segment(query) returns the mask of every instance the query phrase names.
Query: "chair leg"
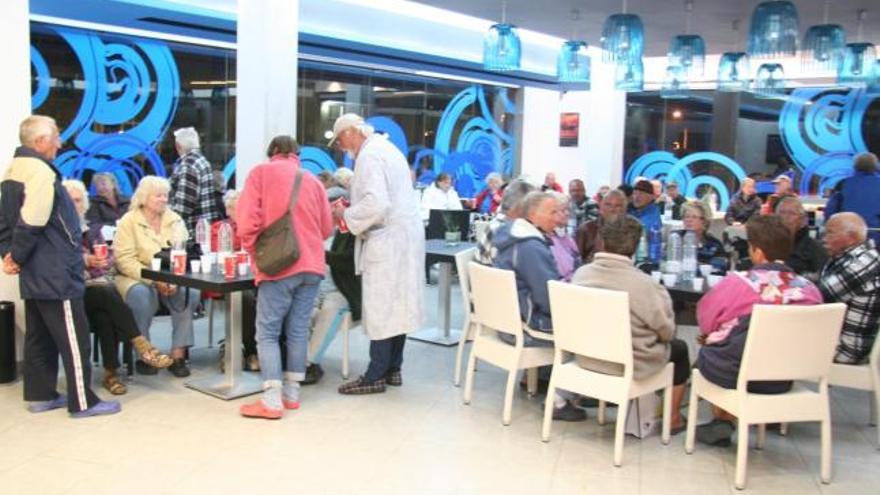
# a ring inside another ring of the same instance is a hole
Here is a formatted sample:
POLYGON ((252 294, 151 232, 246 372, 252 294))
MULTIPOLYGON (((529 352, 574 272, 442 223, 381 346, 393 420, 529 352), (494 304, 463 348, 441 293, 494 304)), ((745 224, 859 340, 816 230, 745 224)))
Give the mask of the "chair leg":
POLYGON ((832 468, 832 438, 830 416, 830 411, 828 411, 820 426, 821 452, 821 480, 823 484, 829 484, 831 480, 832 468))
POLYGON ((735 487, 740 490, 744 489, 746 482, 749 434, 749 425, 741 421, 737 427, 737 454, 735 474, 735 487))
POLYGON ((454 386, 458 387, 460 386, 462 361, 465 347, 471 332, 470 316, 466 314, 462 333, 459 341, 456 356, 454 375, 454 386))
POLYGON ((619 402, 618 407, 615 430, 614 453, 614 466, 619 467, 622 465, 623 449, 625 430, 625 426, 628 409, 630 401, 624 398, 619 402))
POLYGON ((766 423, 757 424, 758 428, 756 442, 756 450, 763 450, 765 441, 766 433, 766 423))
MULTIPOLYGON (((532 398, 536 395, 537 391, 538 375, 538 368, 530 368, 526 370, 527 390, 529 397, 532 398)), ((550 397, 549 393, 547 397, 550 397)))
POLYGON ((476 340, 473 346, 472 346, 470 355, 468 361, 465 378, 465 383, 463 401, 465 405, 470 404, 472 393, 474 374, 476 359, 476 340))
POLYGON ((556 393, 555 380, 553 375, 551 372, 551 379, 549 384, 544 406, 544 414, 542 428, 542 440, 545 442, 549 442, 550 438, 551 429, 554 406, 554 399, 556 393))
POLYGON ((512 404, 517 374, 516 370, 510 370, 508 373, 508 378, 505 391, 503 412, 502 421, 503 425, 507 426, 511 423, 512 409, 512 404))
POLYGON ((671 380, 664 390, 663 405, 662 428, 661 440, 663 445, 669 445, 671 434, 671 418, 672 396, 672 391, 673 389, 671 380))
POLYGON ((342 368, 342 375, 343 379, 348 379, 349 375, 349 343, 350 325, 343 329, 342 334, 343 345, 342 368))
POLYGON ((100 349, 99 338, 97 333, 93 333, 92 337, 93 361, 97 365, 100 361, 100 349))
POLYGON ((692 382, 690 393, 688 408, 688 413, 686 429, 685 448, 685 452, 688 454, 692 454, 694 450, 695 444, 696 423, 697 419, 699 397, 696 385, 692 382))
POLYGON ((600 400, 598 403, 597 423, 601 426, 605 425, 606 421, 606 402, 600 400))

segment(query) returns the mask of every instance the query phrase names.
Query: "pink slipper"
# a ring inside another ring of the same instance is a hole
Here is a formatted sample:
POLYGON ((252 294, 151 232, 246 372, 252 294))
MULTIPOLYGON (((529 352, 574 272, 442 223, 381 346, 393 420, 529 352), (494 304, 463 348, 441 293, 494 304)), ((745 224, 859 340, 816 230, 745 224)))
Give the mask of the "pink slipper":
POLYGON ((266 407, 262 400, 258 400, 249 404, 245 404, 240 407, 240 414, 243 416, 252 418, 279 419, 283 417, 283 410, 277 409, 273 409, 266 407))
POLYGON ((298 401, 282 400, 283 405, 285 409, 291 410, 295 410, 300 408, 300 402, 298 401))

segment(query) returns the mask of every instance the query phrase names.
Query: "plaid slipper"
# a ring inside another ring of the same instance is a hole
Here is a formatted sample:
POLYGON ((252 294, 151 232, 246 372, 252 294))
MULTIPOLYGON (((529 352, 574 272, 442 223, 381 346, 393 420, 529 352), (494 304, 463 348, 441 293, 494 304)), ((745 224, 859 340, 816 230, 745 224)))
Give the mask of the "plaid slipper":
POLYGON ((392 370, 385 375, 385 379, 386 385, 391 386, 402 386, 402 375, 400 370, 392 370))
POLYGON ((382 379, 372 382, 367 382, 362 375, 361 377, 351 382, 345 383, 338 388, 338 393, 346 395, 360 395, 380 393, 384 393, 386 390, 386 383, 384 379, 382 379))

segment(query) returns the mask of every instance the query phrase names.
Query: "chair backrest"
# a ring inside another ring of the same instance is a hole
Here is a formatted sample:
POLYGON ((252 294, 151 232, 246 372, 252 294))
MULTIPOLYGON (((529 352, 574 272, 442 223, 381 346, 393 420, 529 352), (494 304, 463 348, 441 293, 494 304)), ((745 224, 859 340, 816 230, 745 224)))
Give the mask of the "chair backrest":
POLYGON ((846 308, 843 302, 817 305, 755 305, 752 313, 738 380, 738 388, 744 390, 749 381, 785 380, 818 380, 828 375, 838 341, 846 308))
POLYGON ((492 329, 513 335, 520 339, 522 334, 522 324, 514 271, 485 266, 475 262, 469 262, 469 268, 470 282, 472 291, 475 317, 478 323, 492 329))
POLYGON ((471 312, 471 305, 473 298, 471 293, 470 280, 468 268, 469 263, 477 260, 478 248, 471 248, 458 252, 455 256, 455 264, 458 275, 463 304, 463 311, 467 312, 471 312))
POLYGON ((596 359, 622 364, 625 376, 633 366, 632 332, 630 324, 628 292, 585 287, 557 281, 549 281, 548 286, 553 327, 554 341, 557 349, 596 359))

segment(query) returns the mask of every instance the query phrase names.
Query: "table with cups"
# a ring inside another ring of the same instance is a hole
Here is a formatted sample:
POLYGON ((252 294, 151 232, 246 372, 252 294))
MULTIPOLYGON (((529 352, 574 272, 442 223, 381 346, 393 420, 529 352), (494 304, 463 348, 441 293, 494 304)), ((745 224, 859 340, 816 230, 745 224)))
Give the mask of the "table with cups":
POLYGON ((723 275, 713 273, 715 268, 709 264, 700 264, 698 272, 691 280, 683 280, 680 270, 676 270, 674 266, 670 267, 667 263, 665 272, 657 271, 652 271, 651 276, 658 283, 662 283, 666 288, 673 300, 677 302, 686 302, 693 303, 697 302, 708 289, 715 286, 723 277, 723 275))
MULTIPOLYGON (((230 253, 209 253, 197 259, 190 260, 188 267, 186 251, 171 250, 171 270, 161 270, 161 258, 154 258, 150 269, 142 269, 142 278, 187 287, 221 293, 225 295, 225 338, 227 343, 241 342, 242 322, 242 291, 255 289, 254 278, 250 268, 249 258, 246 252, 230 253)), ((221 399, 229 400, 253 394, 262 390, 262 382, 259 376, 243 373, 242 368, 242 354, 238 352, 225 352, 225 374, 189 380, 184 384, 188 387, 221 399)))

